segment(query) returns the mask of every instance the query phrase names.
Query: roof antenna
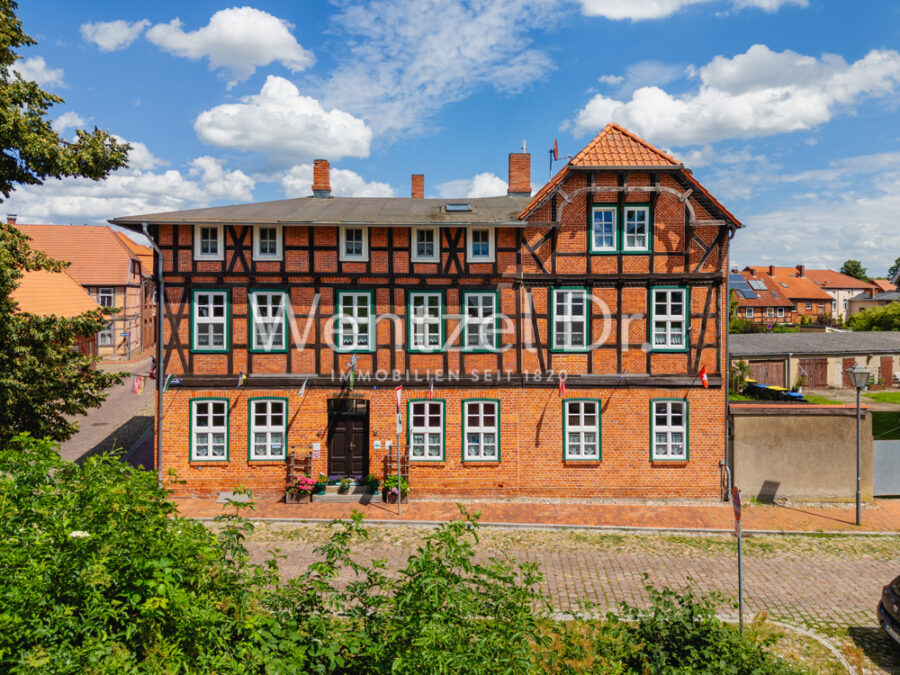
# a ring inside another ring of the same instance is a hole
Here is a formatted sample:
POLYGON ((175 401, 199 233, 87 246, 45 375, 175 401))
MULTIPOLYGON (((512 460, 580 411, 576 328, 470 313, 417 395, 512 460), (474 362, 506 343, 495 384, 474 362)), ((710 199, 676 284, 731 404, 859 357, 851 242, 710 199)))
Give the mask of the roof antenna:
POLYGON ((522 141, 522 154, 526 154, 527 152, 526 140, 524 138, 522 141))

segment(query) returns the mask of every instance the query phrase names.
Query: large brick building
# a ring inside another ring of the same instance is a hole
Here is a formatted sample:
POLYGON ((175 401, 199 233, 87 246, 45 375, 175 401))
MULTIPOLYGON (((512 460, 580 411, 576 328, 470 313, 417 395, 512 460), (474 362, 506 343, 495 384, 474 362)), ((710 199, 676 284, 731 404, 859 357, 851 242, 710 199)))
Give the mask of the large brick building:
POLYGON ((286 452, 312 453, 313 471, 333 475, 384 474, 386 456, 396 453, 396 386, 402 386, 402 452, 409 457, 411 483, 417 495, 719 497, 725 440, 726 278, 728 241, 740 224, 679 162, 616 125, 609 125, 533 197, 529 154, 510 154, 509 195, 476 199, 424 199, 422 176, 413 176, 412 198, 332 198, 327 161, 315 162, 313 197, 120 218, 113 223, 140 229, 144 222, 162 250, 166 308, 165 369, 181 381, 164 395, 162 470, 176 470, 181 494, 208 495, 243 484, 258 494, 275 494, 284 488, 286 452), (708 390, 701 385, 700 369, 708 373, 708 390))

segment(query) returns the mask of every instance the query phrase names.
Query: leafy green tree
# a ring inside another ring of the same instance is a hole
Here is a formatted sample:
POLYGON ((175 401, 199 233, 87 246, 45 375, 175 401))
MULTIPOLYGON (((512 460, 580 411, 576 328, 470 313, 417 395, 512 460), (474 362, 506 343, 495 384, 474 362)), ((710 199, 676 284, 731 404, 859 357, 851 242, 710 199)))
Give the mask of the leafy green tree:
MULTIPOLYGON (((57 440, 67 439, 78 428, 66 419, 100 403, 105 397, 104 390, 118 380, 117 376, 91 370, 92 359, 74 353, 73 346, 78 337, 95 333, 106 324, 102 312, 93 312, 74 319, 46 318, 20 313, 10 296, 25 270, 62 270, 65 265, 29 249, 25 236, 7 224, 0 227, 0 442, 23 430, 57 440)), ((17 3, 12 0, 0 0, 0 193, 7 198, 18 185, 41 185, 47 178, 82 177, 99 180, 126 163, 128 145, 115 142, 108 132, 96 128, 90 133, 78 130, 75 142, 66 142, 53 130, 47 116, 49 109, 63 100, 59 97, 45 92, 34 82, 24 80, 13 68, 19 56, 15 50, 36 42, 24 32, 16 14, 17 3)))
POLYGON ((850 316, 847 323, 855 331, 900 331, 900 301, 895 301, 883 306, 872 307, 850 316))
POLYGON ((858 260, 846 260, 840 269, 840 272, 860 280, 866 281, 870 279, 866 274, 866 270, 858 260))
POLYGON ((887 274, 888 279, 892 279, 895 274, 900 270, 900 256, 894 262, 892 266, 888 269, 887 274))

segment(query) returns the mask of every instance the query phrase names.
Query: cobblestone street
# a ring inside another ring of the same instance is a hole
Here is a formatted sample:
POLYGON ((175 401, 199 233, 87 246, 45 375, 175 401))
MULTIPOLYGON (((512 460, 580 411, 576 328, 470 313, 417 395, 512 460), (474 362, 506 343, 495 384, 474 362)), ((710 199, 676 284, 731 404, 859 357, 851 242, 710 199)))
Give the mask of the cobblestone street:
MULTIPOLYGON (((883 586, 900 572, 900 537, 832 537, 763 535, 746 539, 744 572, 745 620, 751 620, 756 613, 765 610, 770 618, 808 629, 826 637, 853 661, 853 655, 861 656, 867 672, 900 672, 900 651, 894 650, 876 625, 875 610, 883 586)), ((630 534, 622 533, 491 529, 481 531, 480 556, 507 554, 519 560, 538 562, 545 576, 544 590, 558 611, 575 611, 585 603, 596 603, 596 611, 613 610, 620 601, 641 605, 646 599, 643 574, 653 585, 680 588, 690 584, 698 592, 717 591, 737 602, 736 544, 732 535, 630 534)), ((287 556, 282 569, 287 576, 298 575, 315 557, 312 550, 325 538, 326 528, 320 525, 279 526, 266 523, 253 536, 250 545, 255 558, 261 560, 276 546, 287 556)), ((361 559, 386 557, 392 570, 399 569, 429 529, 402 526, 371 528, 372 540, 355 548, 361 559)), ((727 602, 720 608, 723 614, 737 615, 727 602)))

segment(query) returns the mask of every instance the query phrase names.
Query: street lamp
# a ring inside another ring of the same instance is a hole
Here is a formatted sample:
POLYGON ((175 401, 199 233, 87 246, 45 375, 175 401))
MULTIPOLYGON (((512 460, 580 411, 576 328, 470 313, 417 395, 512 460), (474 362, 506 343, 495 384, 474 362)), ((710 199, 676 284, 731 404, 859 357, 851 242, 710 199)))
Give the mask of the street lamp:
POLYGON ((861 420, 860 397, 862 388, 866 386, 871 372, 866 368, 856 363, 852 368, 847 368, 845 371, 851 384, 856 388, 857 396, 857 442, 856 465, 856 526, 861 524, 860 470, 861 464, 861 420))

